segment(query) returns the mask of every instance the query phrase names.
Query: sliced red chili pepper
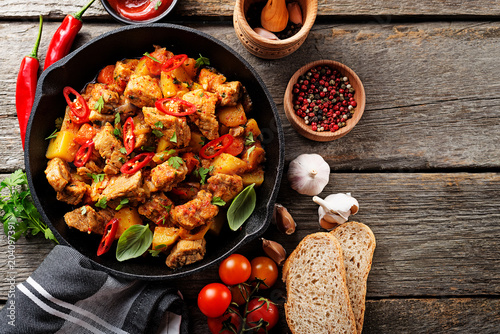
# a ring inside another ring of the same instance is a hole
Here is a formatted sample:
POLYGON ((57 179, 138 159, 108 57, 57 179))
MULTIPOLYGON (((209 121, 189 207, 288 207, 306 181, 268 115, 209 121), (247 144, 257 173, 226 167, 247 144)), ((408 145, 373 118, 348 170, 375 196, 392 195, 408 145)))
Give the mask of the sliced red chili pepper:
POLYGON ((164 72, 169 72, 174 70, 179 67, 187 60, 188 56, 185 54, 181 54, 173 57, 166 61, 161 67, 161 71, 164 72))
POLYGON ((216 139, 211 141, 204 146, 202 148, 199 153, 202 158, 209 159, 214 158, 222 153, 233 143, 234 139, 233 135, 227 134, 216 139), (207 155, 206 152, 208 150, 212 150, 214 152, 210 155, 207 155))
POLYGON ((126 152, 127 155, 131 154, 135 147, 136 139, 134 132, 135 127, 134 122, 132 117, 128 117, 123 127, 123 141, 126 152))
POLYGON ((73 164, 77 167, 81 167, 85 165, 90 159, 92 155, 95 144, 92 140, 90 140, 80 147, 76 154, 73 164))
POLYGON ((115 238, 119 222, 117 218, 113 218, 106 224, 104 233, 99 245, 97 252, 97 256, 99 256, 109 251, 113 242, 115 238))
POLYGON ((90 110, 86 102, 82 96, 75 90, 68 86, 63 89, 63 94, 65 98, 67 103, 71 110, 70 117, 76 124, 80 124, 85 123, 89 121, 90 110), (74 94, 76 98, 76 102, 71 101, 70 94, 74 94))
POLYGON ((128 161, 121 167, 120 171, 125 174, 133 174, 144 167, 145 166, 152 160, 155 154, 156 153, 150 152, 147 152, 139 154, 138 155, 128 161))
POLYGON ((175 98, 168 98, 160 99, 155 102, 155 107, 160 111, 168 115, 180 117, 190 115, 196 112, 196 106, 193 104, 187 101, 177 98, 173 97, 175 98), (170 102, 179 103, 181 108, 188 108, 188 110, 183 112, 176 112, 172 110, 166 106, 165 105, 166 102, 170 102))

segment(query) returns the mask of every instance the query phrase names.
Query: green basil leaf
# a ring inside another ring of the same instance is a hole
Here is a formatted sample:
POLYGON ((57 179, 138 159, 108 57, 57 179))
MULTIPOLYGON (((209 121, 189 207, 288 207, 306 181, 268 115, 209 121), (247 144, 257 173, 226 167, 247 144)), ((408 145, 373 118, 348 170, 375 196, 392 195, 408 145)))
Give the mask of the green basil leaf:
POLYGON ((150 247, 152 243, 153 238, 153 234, 149 228, 149 225, 133 225, 127 229, 120 237, 117 244, 116 255, 116 259, 121 262, 130 259, 135 258, 140 256, 147 251, 150 247))
POLYGON ((243 224, 250 216, 255 209, 256 201, 256 193, 254 188, 255 182, 241 191, 233 201, 230 206, 227 213, 227 217, 230 229, 234 231, 240 228, 243 224))

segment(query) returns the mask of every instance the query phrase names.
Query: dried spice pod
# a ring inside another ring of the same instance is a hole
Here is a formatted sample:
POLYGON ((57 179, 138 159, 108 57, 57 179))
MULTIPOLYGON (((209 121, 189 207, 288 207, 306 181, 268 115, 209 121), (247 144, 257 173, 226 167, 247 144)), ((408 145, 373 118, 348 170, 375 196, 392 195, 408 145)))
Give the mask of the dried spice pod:
POLYGON ((262 245, 264 252, 280 266, 283 265, 286 259, 286 251, 284 248, 280 243, 262 238, 262 245))
POLYGON ((280 204, 276 203, 274 209, 274 214, 273 219, 276 224, 278 229, 283 233, 290 235, 294 233, 296 228, 296 224, 293 218, 286 208, 280 204))

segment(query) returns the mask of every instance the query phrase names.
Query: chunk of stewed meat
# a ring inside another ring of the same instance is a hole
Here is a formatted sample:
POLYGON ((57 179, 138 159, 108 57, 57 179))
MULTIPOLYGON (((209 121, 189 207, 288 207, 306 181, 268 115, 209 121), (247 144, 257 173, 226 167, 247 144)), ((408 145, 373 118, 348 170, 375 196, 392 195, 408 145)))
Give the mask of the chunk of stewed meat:
POLYGON ((59 192, 63 190, 70 181, 71 179, 70 168, 67 162, 59 158, 54 158, 49 161, 45 170, 46 177, 49 183, 55 191, 59 192))
POLYGON ((76 205, 80 203, 83 199, 86 194, 90 192, 90 186, 84 182, 74 179, 72 179, 70 183, 61 191, 57 193, 57 200, 67 203, 71 205, 76 205))
POLYGON ((238 81, 226 82, 226 78, 225 76, 214 71, 209 69, 201 69, 199 76, 199 81, 203 88, 208 91, 217 94, 220 100, 220 106, 233 106, 237 104, 238 100, 241 96, 242 92, 242 84, 238 81))
POLYGON ((166 192, 171 190, 173 188, 179 183, 183 181, 187 175, 188 169, 185 163, 181 160, 179 164, 176 169, 172 166, 170 161, 166 161, 162 164, 158 165, 152 169, 150 175, 151 181, 155 188, 166 192))
POLYGON ((213 140, 219 137, 219 124, 216 118, 215 113, 216 106, 218 102, 218 95, 205 91, 201 89, 197 89, 183 95, 183 99, 195 105, 196 107, 196 112, 188 117, 197 125, 201 133, 208 139, 213 140))
POLYGON ((184 204, 176 206, 171 212, 171 218, 174 223, 188 230, 191 230, 206 223, 217 215, 219 210, 218 207, 212 204, 212 196, 210 192, 203 190, 201 190, 194 199, 184 204))
POLYGON ((95 149, 98 151, 101 156, 105 161, 106 165, 104 168, 104 172, 107 174, 118 174, 123 164, 127 159, 127 156, 121 152, 121 148, 123 148, 121 141, 116 138, 113 133, 114 132, 114 128, 110 123, 106 123, 99 131, 94 138, 95 149))
POLYGON ((166 260, 166 265, 171 268, 177 268, 202 260, 206 252, 206 239, 193 240, 195 241, 187 240, 180 240, 176 243, 166 260))
POLYGON ((121 198, 128 198, 132 201, 143 201, 144 195, 144 191, 142 188, 142 172, 139 171, 131 175, 127 174, 122 174, 115 176, 107 177, 101 184, 100 182, 98 190, 96 193, 97 196, 91 199, 98 201, 104 198, 108 201, 121 198))
POLYGON ((159 88, 158 80, 148 75, 141 76, 137 75, 132 75, 129 80, 125 89, 124 94, 125 98, 128 99, 131 103, 140 108, 145 107, 151 107, 155 105, 155 101, 163 97, 160 87, 159 88))
POLYGON ((169 215, 170 217, 170 212, 174 206, 172 201, 162 192, 158 192, 153 194, 148 200, 148 201, 138 207, 138 213, 144 216, 150 220, 158 224, 162 224, 164 226, 168 226, 170 222, 169 215))
POLYGON ((113 218, 113 214, 112 210, 102 210, 98 211, 94 210, 91 206, 87 205, 76 209, 65 214, 64 217, 66 224, 70 227, 76 228, 80 231, 90 233, 103 234, 105 226, 109 220, 113 218))
POLYGON ((243 183, 242 178, 238 175, 217 174, 210 177, 207 181, 208 185, 208 189, 213 195, 213 197, 220 197, 223 201, 228 202, 238 195, 243 189, 243 183))
POLYGON ((143 107, 144 120, 151 128, 161 132, 162 133, 162 137, 168 141, 172 147, 184 147, 189 145, 191 138, 191 132, 186 120, 185 117, 177 117, 165 114, 155 108, 143 107))

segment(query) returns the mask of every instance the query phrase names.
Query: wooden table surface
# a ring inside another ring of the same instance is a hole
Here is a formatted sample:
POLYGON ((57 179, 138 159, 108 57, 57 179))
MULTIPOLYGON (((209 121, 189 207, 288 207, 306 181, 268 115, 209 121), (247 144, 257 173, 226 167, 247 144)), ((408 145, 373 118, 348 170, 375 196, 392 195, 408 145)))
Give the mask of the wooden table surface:
MULTIPOLYGON (((234 49, 254 67, 263 79, 279 109, 286 139, 286 165, 300 153, 321 153, 331 167, 330 182, 322 194, 350 191, 360 202, 360 211, 353 219, 368 224, 376 235, 377 245, 369 278, 364 333, 498 333, 500 326, 500 148, 500 3, 496 0, 398 1, 348 0, 344 1, 320 0, 318 18, 304 45, 291 56, 278 60, 263 60, 250 55, 236 38, 232 24, 233 0, 182 0, 168 21, 199 29, 219 39, 234 49), (367 106, 361 121, 347 136, 330 143, 312 142, 298 135, 289 124, 284 114, 282 99, 287 82, 296 69, 311 61, 326 58, 339 61, 355 70, 365 85, 367 106)), ((46 20, 40 51, 42 64, 49 40, 65 14, 77 11, 87 0, 64 1, 46 0, 1 0, 0 8, 0 180, 24 164, 14 101, 16 76, 22 57, 31 51, 38 27, 37 16, 42 13, 46 20)), ((298 195, 283 178, 277 201, 289 209, 298 224, 296 233, 285 237, 271 225, 264 237, 280 241, 290 253, 305 235, 322 230, 317 223, 317 207, 309 197, 298 195)), ((16 244, 15 280, 18 284, 27 278, 54 246, 41 238, 23 239, 16 244)), ((196 308, 196 295, 203 285, 218 280, 216 267, 174 283, 185 296, 190 309, 191 333, 207 333, 206 320, 196 308)), ((95 3, 85 15, 83 28, 74 45, 79 46, 102 33, 122 26, 110 19, 99 3, 95 3)), ((5 304, 9 287, 7 280, 7 246, 5 235, 0 236, 0 303, 5 304)), ((250 256, 261 253, 260 242, 255 240, 241 251, 250 256)), ((289 333, 283 316, 273 333, 289 333)), ((284 286, 280 283, 273 288, 275 296, 285 294, 284 286)))

